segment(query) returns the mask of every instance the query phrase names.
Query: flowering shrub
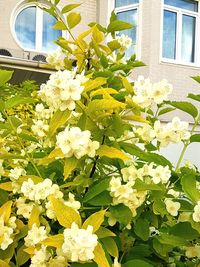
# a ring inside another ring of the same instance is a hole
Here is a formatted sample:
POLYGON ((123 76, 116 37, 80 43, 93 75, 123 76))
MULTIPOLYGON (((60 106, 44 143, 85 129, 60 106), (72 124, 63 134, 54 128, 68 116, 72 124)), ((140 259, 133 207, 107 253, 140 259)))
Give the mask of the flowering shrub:
MULTIPOLYGON (((190 143, 200 141, 200 135, 194 133, 200 119, 198 109, 191 103, 186 101, 180 102, 169 101, 168 97, 173 87, 165 80, 153 84, 150 80, 140 76, 133 82, 129 81, 129 76, 134 68, 144 65, 133 56, 126 59, 125 52, 131 45, 131 41, 127 36, 116 34, 133 26, 118 20, 113 12, 107 29, 96 23, 91 23, 87 31, 75 38, 71 30, 80 22, 80 15, 72 11, 78 4, 66 5, 60 13, 57 7, 58 1, 46 1, 51 6, 47 11, 57 18, 56 29, 67 30, 72 39, 67 40, 62 37, 56 42, 61 48, 47 57, 48 63, 57 70, 40 89, 37 94, 33 93, 29 96, 16 95, 0 100, 0 146, 0 266, 25 266, 117 267, 186 266, 199 266, 200 252, 200 177, 198 169, 190 162, 182 166, 184 152, 190 143), (183 142, 184 147, 176 166, 159 154, 159 149, 173 143, 183 142), (189 125, 176 117, 166 124, 161 123, 162 115, 177 108, 188 113, 194 120, 193 128, 189 131, 189 125), (24 104, 30 106, 30 111, 25 117, 18 107, 24 104)), ((12 73, 1 70, 0 75, 0 86, 6 88, 12 73)), ((189 98, 200 101, 199 95, 189 94, 189 98)), ((199 77, 194 78, 199 81, 199 77)))

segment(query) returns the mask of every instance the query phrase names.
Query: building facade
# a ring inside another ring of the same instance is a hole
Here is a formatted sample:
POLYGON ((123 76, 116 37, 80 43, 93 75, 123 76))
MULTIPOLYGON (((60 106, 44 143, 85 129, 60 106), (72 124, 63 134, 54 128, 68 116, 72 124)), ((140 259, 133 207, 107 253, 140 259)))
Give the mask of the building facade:
MULTIPOLYGON (((81 13, 82 21, 80 25, 74 29, 75 34, 77 35, 88 28, 88 23, 96 21, 105 26, 108 24, 109 18, 112 10, 115 10, 120 20, 124 20, 134 24, 134 28, 125 32, 133 39, 134 44, 129 51, 129 54, 136 53, 138 59, 144 62, 147 66, 136 69, 132 75, 135 79, 139 74, 149 78, 154 82, 166 78, 174 87, 173 93, 170 99, 177 100, 185 100, 189 92, 197 94, 200 86, 190 77, 200 75, 200 2, 193 0, 86 0, 82 1, 76 0, 61 0, 59 4, 60 10, 65 5, 71 3, 83 3, 75 10, 81 13)), ((55 48, 51 41, 61 34, 51 28, 55 20, 44 12, 38 9, 34 3, 28 3, 24 0, 8 0, 6 1, 0 0, 0 9, 2 13, 0 21, 0 66, 7 67, 7 65, 15 68, 22 73, 26 70, 23 79, 37 79, 41 75, 40 83, 50 74, 50 71, 44 70, 40 62, 45 60, 45 56, 47 52, 55 48), (27 76, 27 70, 31 71, 27 76)), ((175 116, 170 114, 166 117, 162 117, 164 121, 170 119, 170 116, 175 116)), ((187 119, 190 123, 190 118, 180 113, 182 118, 187 119)), ((66 33, 62 32, 63 36, 67 37, 66 33)), ((17 71, 15 76, 19 77, 17 71)))

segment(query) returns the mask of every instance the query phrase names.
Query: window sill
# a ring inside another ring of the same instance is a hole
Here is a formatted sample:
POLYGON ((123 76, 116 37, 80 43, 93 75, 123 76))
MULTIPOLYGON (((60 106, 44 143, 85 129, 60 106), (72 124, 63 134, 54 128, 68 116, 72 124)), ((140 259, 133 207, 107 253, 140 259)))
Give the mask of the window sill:
POLYGON ((185 68, 194 69, 198 69, 198 70, 200 69, 200 65, 199 65, 196 63, 195 63, 179 62, 174 60, 162 59, 160 61, 161 66, 162 65, 168 65, 180 67, 185 68))

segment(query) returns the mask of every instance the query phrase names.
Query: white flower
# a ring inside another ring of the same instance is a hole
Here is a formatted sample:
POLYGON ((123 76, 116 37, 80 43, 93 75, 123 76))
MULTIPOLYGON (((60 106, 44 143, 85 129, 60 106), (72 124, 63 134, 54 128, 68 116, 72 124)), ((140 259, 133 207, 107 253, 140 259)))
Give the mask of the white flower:
POLYGON ((9 245, 13 243, 13 239, 12 236, 16 227, 15 220, 16 222, 16 217, 12 217, 8 219, 7 226, 4 220, 4 216, 0 216, 0 249, 5 250, 7 249, 9 245))
POLYGON ((185 251, 186 257, 191 258, 195 257, 200 258, 200 246, 196 245, 192 247, 186 247, 186 253, 185 251))
POLYGON ((138 128, 136 131, 136 132, 140 137, 143 141, 147 142, 151 142, 155 137, 155 132, 150 125, 146 124, 142 125, 144 126, 138 128))
POLYGON ((112 267, 121 267, 121 265, 118 261, 118 258, 114 258, 114 265, 113 263, 112 267))
POLYGON ((169 166, 165 166, 165 167, 158 165, 160 166, 157 166, 154 170, 154 168, 149 171, 149 175, 152 176, 152 179, 155 184, 157 184, 161 182, 162 183, 167 183, 169 180, 171 176, 171 171, 169 170, 169 166))
POLYGON ((4 122, 5 120, 3 117, 1 111, 0 113, 0 122, 4 122))
POLYGON ((16 180, 21 176, 27 175, 26 174, 26 172, 23 168, 19 167, 15 167, 15 168, 10 170, 9 177, 16 180))
POLYGON ((34 204, 33 202, 29 203, 25 203, 26 199, 21 197, 20 198, 16 200, 17 214, 18 215, 22 215, 24 218, 29 219, 30 216, 33 208, 34 204))
POLYGON ((39 95, 41 97, 42 101, 46 102, 46 103, 52 111, 55 111, 59 109, 63 111, 67 109, 72 110, 75 108, 75 101, 79 100, 81 99, 81 95, 84 88, 83 84, 87 79, 84 75, 83 73, 76 76, 76 74, 77 73, 66 70, 63 71, 59 71, 51 75, 49 80, 48 80, 46 84, 42 84, 40 88, 39 95))
POLYGON ((97 245, 97 237, 93 232, 93 228, 90 224, 86 229, 79 229, 78 225, 76 223, 72 223, 71 228, 69 229, 65 229, 64 232, 64 242, 62 246, 62 249, 65 254, 70 261, 75 262, 77 261, 84 262, 92 260, 94 257, 94 250, 97 245))
POLYGON ((31 127, 32 130, 35 135, 41 138, 45 137, 47 134, 48 128, 49 130, 49 126, 48 123, 47 125, 45 121, 41 120, 33 120, 34 124, 31 127))
POLYGON ((58 48, 54 51, 49 54, 48 55, 46 59, 47 63, 54 67, 55 67, 56 70, 61 70, 63 69, 65 65, 64 60, 66 55, 64 53, 60 47, 58 48))
POLYGON ((49 259, 51 255, 50 254, 46 249, 46 246, 42 245, 40 250, 39 248, 39 250, 35 249, 33 257, 31 258, 31 262, 30 267, 37 267, 42 266, 40 267, 44 267, 48 266, 46 264, 49 259))
POLYGON ((196 206, 194 208, 194 212, 192 216, 194 221, 196 222, 200 222, 200 201, 198 201, 196 206))
POLYGON ((172 189, 171 188, 168 192, 168 194, 174 196, 176 198, 180 196, 180 192, 176 191, 172 189))
POLYGON ((132 39, 127 35, 123 34, 121 35, 117 38, 117 39, 119 43, 122 47, 123 49, 127 49, 131 47, 132 43, 132 39))
POLYGON ((38 228, 36 224, 33 224, 32 228, 29 230, 27 236, 24 238, 25 244, 27 247, 35 246, 37 244, 41 241, 42 241, 47 238, 47 234, 46 230, 44 226, 39 227, 38 228))
POLYGON ((168 83, 166 79, 164 79, 161 81, 153 84, 153 86, 151 92, 151 96, 156 104, 160 104, 168 99, 168 95, 171 94, 172 90, 173 89, 171 84, 168 83))
POLYGON ((178 210, 179 210, 181 205, 179 204, 181 203, 173 201, 170 199, 165 199, 165 202, 166 208, 169 214, 173 216, 177 216, 178 214, 178 210))
POLYGON ((99 142, 95 141, 91 141, 91 138, 90 140, 91 135, 90 131, 86 130, 87 131, 81 131, 81 129, 77 127, 66 127, 64 131, 60 132, 56 137, 57 141, 57 145, 61 150, 65 156, 66 158, 70 157, 74 155, 78 159, 86 155, 91 156, 89 157, 94 157, 96 151, 99 147, 99 142))

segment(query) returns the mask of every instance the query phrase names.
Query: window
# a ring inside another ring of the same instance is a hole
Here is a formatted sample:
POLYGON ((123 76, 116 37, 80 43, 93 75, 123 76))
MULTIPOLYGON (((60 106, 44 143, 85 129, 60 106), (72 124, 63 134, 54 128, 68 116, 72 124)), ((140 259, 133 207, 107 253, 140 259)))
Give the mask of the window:
POLYGON ((125 21, 134 25, 134 28, 126 30, 125 29, 122 33, 129 36, 133 41, 133 43, 132 47, 127 50, 126 55, 128 57, 129 57, 133 54, 136 54, 137 47, 137 43, 138 19, 138 14, 139 0, 115 0, 115 9, 117 16, 119 20, 125 21))
POLYGON ((31 50, 42 51, 48 52, 55 49, 56 45, 52 42, 57 39, 57 37, 62 35, 61 31, 53 29, 52 26, 56 23, 56 19, 52 16, 38 7, 34 6, 27 6, 20 10, 17 15, 14 24, 14 30, 16 38, 18 42, 23 49, 31 50))
POLYGON ((164 0, 163 28, 163 39, 162 56, 164 59, 171 60, 182 63, 196 63, 197 59, 196 50, 196 42, 198 14, 198 4, 196 1, 188 0, 164 0))

